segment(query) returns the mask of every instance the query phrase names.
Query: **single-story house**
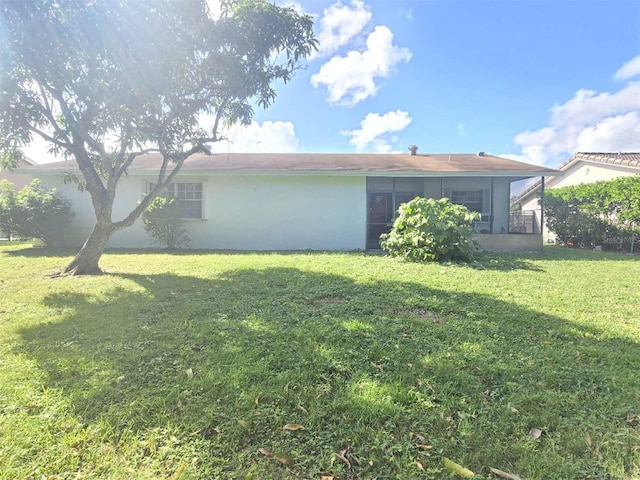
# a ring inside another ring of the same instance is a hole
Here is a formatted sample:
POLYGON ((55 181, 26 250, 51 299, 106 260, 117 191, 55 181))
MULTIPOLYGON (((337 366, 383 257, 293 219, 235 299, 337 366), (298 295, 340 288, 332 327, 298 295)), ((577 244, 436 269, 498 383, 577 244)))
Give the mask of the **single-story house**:
POLYGON ((15 191, 21 190, 24 186, 29 185, 33 177, 30 173, 23 169, 36 165, 36 162, 26 157, 24 157, 18 161, 17 168, 14 170, 0 168, 0 180, 7 180, 13 184, 15 191))
MULTIPOLYGON (((540 195, 543 187, 547 189, 611 180, 619 177, 636 175, 640 174, 640 153, 627 152, 609 153, 577 152, 568 160, 557 168, 562 172, 563 176, 552 176, 546 177, 534 183, 513 199, 512 203, 516 210, 520 209, 523 214, 541 216, 540 195)), ((553 241, 556 236, 545 227, 543 231, 544 240, 553 241)))
MULTIPOLYGON (((543 248, 540 232, 527 235, 510 235, 510 184, 523 179, 560 174, 554 170, 485 154, 414 154, 410 154, 355 154, 275 153, 195 154, 187 159, 171 187, 182 211, 192 248, 205 249, 272 250, 362 250, 379 248, 379 235, 389 229, 389 223, 399 205, 417 196, 437 198, 446 197, 480 213, 482 217, 476 226, 478 239, 483 249, 497 251, 534 251, 543 248)), ((88 193, 78 191, 75 185, 65 185, 62 180, 63 173, 78 169, 70 161, 30 166, 29 171, 49 187, 55 187, 72 202, 75 215, 66 235, 67 244, 80 246, 89 233, 95 218, 88 193)), ((148 191, 155 178, 160 161, 157 154, 148 154, 137 158, 121 181, 113 210, 114 221, 123 218, 148 191)), ((108 244, 112 247, 149 247, 152 243, 139 220, 133 227, 117 232, 108 244)))

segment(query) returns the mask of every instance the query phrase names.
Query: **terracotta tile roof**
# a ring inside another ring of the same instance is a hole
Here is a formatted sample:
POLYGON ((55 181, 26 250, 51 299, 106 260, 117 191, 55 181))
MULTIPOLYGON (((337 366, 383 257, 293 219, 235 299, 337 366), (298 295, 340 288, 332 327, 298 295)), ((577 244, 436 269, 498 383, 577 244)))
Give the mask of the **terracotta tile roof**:
MULTIPOLYGON (((236 153, 232 154, 194 154, 186 160, 182 168, 183 173, 205 173, 229 173, 280 174, 284 173, 301 174, 308 173, 321 174, 325 173, 366 174, 380 175, 385 174, 414 176, 471 174, 527 176, 551 175, 558 174, 556 170, 485 154, 424 154, 420 155, 398 154, 327 154, 305 153, 236 153)), ((137 158, 129 169, 129 174, 156 171, 160 163, 160 154, 149 154, 137 158)), ((56 162, 56 163, 36 165, 35 169, 44 172, 54 170, 67 170, 75 168, 74 162, 56 162)))
MULTIPOLYGON (((564 171, 578 161, 585 161, 640 169, 640 152, 619 152, 615 153, 609 152, 577 152, 565 162, 558 167, 558 171, 564 171)), ((513 204, 522 201, 522 199, 539 190, 543 182, 537 181, 526 189, 511 202, 513 204)))
POLYGON ((600 163, 640 168, 640 152, 623 152, 613 153, 591 152, 577 152, 557 169, 563 170, 570 164, 578 160, 582 160, 600 163))

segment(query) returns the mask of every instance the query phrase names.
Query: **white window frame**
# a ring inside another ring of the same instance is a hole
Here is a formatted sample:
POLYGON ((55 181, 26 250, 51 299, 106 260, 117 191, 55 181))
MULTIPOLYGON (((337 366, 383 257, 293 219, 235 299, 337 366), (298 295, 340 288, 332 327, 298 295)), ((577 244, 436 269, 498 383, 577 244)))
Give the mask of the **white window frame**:
MULTIPOLYGON (((199 201, 200 209, 200 216, 185 216, 180 218, 187 221, 192 220, 202 220, 206 219, 205 212, 205 182, 201 181, 180 181, 170 183, 165 187, 165 191, 169 190, 168 193, 180 204, 182 202, 187 202, 194 203, 199 201), (194 193, 199 193, 199 198, 180 198, 180 185, 187 185, 191 186, 195 185, 199 186, 199 192, 191 192, 194 193)), ((155 182, 148 181, 146 184, 146 195, 155 187, 155 182)))
POLYGON ((450 188, 445 191, 445 195, 452 203, 457 204, 464 204, 463 202, 458 200, 454 198, 454 194, 467 194, 472 192, 475 194, 481 192, 482 203, 481 210, 472 210, 484 215, 490 215, 490 189, 476 188, 450 188))

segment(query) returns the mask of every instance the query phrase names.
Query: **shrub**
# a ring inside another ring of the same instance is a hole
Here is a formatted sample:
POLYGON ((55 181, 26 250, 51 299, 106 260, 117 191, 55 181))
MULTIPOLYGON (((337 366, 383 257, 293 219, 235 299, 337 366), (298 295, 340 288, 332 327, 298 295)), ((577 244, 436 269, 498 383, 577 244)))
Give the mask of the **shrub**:
POLYGON ((473 250, 478 249, 478 244, 471 238, 474 231, 472 223, 480 218, 479 214, 468 210, 465 206, 453 204, 446 197, 438 200, 417 197, 409 202, 401 205, 390 232, 381 236, 381 245, 383 249, 393 256, 403 257, 412 261, 470 261, 473 250))
POLYGON ((640 176, 619 178, 613 180, 565 187, 547 190, 545 194, 544 211, 547 227, 556 234, 561 242, 568 246, 587 248, 600 246, 604 249, 617 250, 630 248, 634 224, 640 221, 640 176))
POLYGON ((16 233, 15 226, 13 223, 13 210, 15 202, 15 193, 13 189, 13 184, 6 180, 2 180, 0 183, 0 232, 6 234, 10 238, 16 233))
POLYGON ((191 241, 183 227, 183 221, 180 216, 180 212, 177 203, 173 197, 169 197, 157 196, 151 203, 142 216, 145 231, 153 238, 154 243, 164 246, 169 249, 173 249, 187 245, 191 241))
POLYGON ((34 179, 31 184, 23 188, 15 194, 10 183, 5 181, 0 184, 0 229, 13 235, 25 238, 36 238, 42 240, 49 248, 56 248, 64 245, 64 229, 70 222, 73 215, 70 202, 54 189, 49 190, 44 187, 38 179, 34 179))

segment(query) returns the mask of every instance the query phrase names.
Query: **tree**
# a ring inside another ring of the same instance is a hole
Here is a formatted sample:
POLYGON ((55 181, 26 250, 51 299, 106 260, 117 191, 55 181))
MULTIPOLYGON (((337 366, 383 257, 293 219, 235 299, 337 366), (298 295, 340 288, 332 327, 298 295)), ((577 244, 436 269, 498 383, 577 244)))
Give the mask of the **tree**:
POLYGON ((391 255, 405 258, 409 260, 421 262, 430 261, 466 261, 470 260, 473 250, 478 248, 477 242, 473 240, 473 222, 479 219, 480 215, 476 212, 471 212, 465 206, 451 203, 448 198, 436 199, 416 197, 411 201, 401 205, 389 233, 381 235, 381 247, 391 255))
POLYGON ((55 189, 48 190, 36 179, 15 194, 10 183, 5 180, 0 183, 0 230, 4 230, 13 235, 25 238, 36 238, 42 240, 49 248, 58 248, 64 244, 63 230, 70 222, 73 215, 70 202, 59 194, 55 189))
POLYGON ((190 240, 184 227, 178 206, 175 198, 161 195, 156 197, 142 215, 143 222, 145 231, 152 237, 155 243, 166 246, 169 250, 188 244, 190 240))
POLYGON ((253 115, 253 102, 266 109, 277 97, 272 85, 275 80, 288 81, 317 44, 313 34, 311 17, 296 13, 292 8, 275 6, 264 0, 223 0, 221 18, 211 18, 205 0, 96 0, 89 2, 74 0, 0 0, 0 165, 14 167, 23 147, 37 137, 45 138, 53 151, 76 162, 80 175, 72 177, 90 196, 96 218, 95 226, 81 249, 64 271, 79 274, 101 273, 98 263, 109 239, 115 231, 131 226, 179 171, 185 159, 195 152, 208 152, 207 143, 219 141, 220 122, 249 124, 253 115), (112 210, 119 180, 138 156, 157 151, 162 158, 154 188, 125 218, 113 220, 112 210), (205 132, 197 122, 201 113, 213 116, 213 129, 205 132))

